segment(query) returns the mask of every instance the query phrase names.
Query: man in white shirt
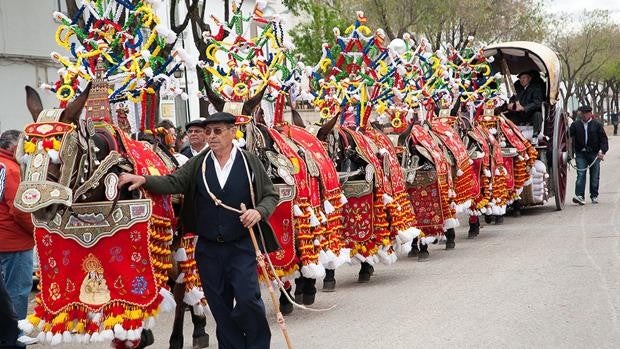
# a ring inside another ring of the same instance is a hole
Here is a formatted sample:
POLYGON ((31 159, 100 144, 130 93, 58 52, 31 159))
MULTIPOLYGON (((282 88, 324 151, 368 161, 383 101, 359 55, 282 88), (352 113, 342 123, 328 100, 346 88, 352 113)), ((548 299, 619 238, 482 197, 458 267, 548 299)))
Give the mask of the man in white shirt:
POLYGON ((186 132, 188 136, 189 142, 189 146, 188 146, 181 150, 181 154, 187 157, 187 158, 191 158, 201 152, 207 148, 207 137, 204 131, 206 125, 205 118, 197 118, 199 119, 193 120, 186 124, 186 132))

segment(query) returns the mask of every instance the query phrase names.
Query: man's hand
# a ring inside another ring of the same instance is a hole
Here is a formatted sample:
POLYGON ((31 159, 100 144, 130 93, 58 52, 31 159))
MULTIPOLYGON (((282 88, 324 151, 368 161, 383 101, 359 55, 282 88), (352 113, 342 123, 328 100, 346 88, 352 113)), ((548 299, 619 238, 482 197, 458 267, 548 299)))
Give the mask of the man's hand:
POLYGON ((246 210, 241 214, 240 219, 241 222, 245 228, 251 228, 261 220, 261 217, 260 212, 254 209, 248 209, 250 210, 246 210))
POLYGON ((519 112, 520 112, 524 111, 524 107, 519 103, 521 102, 517 102, 515 106, 515 110, 519 112))
POLYGON ((597 153, 597 157, 600 161, 604 161, 604 158, 605 154, 603 154, 603 153, 599 151, 598 155, 597 153))
POLYGON ((117 186, 120 190, 123 186, 129 183, 131 183, 131 184, 128 188, 129 192, 137 189, 144 185, 146 181, 145 177, 137 175, 126 173, 121 173, 119 177, 119 181, 117 186))

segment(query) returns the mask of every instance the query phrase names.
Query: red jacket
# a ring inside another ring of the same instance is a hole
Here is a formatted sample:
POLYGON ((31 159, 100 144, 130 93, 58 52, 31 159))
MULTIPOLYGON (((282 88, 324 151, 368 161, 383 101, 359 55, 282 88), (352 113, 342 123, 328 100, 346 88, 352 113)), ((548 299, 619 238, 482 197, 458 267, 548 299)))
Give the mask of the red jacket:
POLYGON ((14 200, 20 180, 20 168, 12 153, 4 149, 0 149, 0 252, 14 252, 30 250, 34 247, 34 240, 33 236, 34 228, 30 213, 24 213, 13 206, 14 200))

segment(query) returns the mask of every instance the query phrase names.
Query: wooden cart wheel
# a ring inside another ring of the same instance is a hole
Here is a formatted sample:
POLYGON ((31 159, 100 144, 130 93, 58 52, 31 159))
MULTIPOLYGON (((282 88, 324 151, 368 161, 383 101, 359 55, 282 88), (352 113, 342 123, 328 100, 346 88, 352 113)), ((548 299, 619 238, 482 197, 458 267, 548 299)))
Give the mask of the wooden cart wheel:
POLYGON ((555 113, 552 150, 552 174, 554 195, 557 210, 562 210, 565 204, 567 185, 567 177, 569 150, 569 144, 567 120, 558 108, 555 113))

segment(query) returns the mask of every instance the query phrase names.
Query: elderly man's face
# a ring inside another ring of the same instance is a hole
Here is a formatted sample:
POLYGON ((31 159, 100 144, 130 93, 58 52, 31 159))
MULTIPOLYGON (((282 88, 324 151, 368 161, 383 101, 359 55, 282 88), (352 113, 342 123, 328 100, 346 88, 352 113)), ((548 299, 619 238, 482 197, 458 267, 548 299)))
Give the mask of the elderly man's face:
POLYGON ((192 148, 199 150, 203 148, 206 143, 206 136, 204 130, 204 128, 197 126, 191 126, 187 131, 189 142, 192 148))
POLYGON ((524 87, 525 87, 529 84, 532 79, 528 74, 522 74, 519 78, 520 84, 524 87))
POLYGON ((216 152, 220 150, 226 149, 231 146, 236 133, 236 126, 231 124, 219 122, 210 124, 205 128, 205 132, 207 135, 207 141, 211 149, 216 152))

